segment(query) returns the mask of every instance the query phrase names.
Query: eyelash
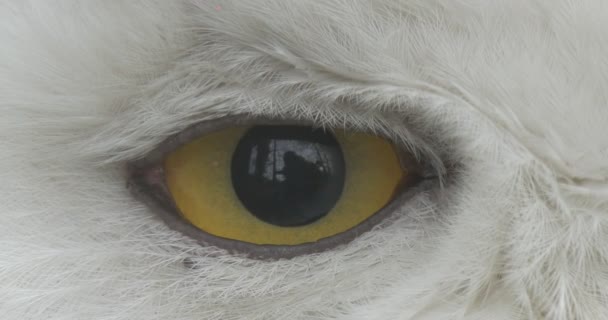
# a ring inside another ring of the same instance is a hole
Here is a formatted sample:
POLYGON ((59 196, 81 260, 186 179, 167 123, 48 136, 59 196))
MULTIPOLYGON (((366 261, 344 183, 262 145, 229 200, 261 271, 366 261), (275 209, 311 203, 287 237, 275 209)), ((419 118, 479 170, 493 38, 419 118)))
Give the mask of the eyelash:
POLYGON ((162 164, 164 157, 182 146, 206 134, 237 125, 314 125, 310 122, 273 118, 256 118, 231 116, 219 119, 201 122, 169 138, 143 158, 132 162, 128 164, 129 179, 128 186, 134 196, 156 211, 164 222, 171 228, 195 240, 203 246, 216 246, 236 255, 243 255, 249 258, 270 260, 274 259, 287 258, 320 252, 348 243, 369 230, 391 215, 412 197, 429 186, 424 181, 435 180, 436 176, 430 175, 425 167, 407 157, 400 147, 399 151, 399 159, 402 164, 413 170, 415 177, 406 185, 401 187, 397 195, 384 207, 356 226, 346 231, 314 242, 294 245, 278 245, 256 244, 219 237, 205 232, 196 227, 187 221, 180 215, 180 211, 175 203, 165 182, 165 173, 162 164))

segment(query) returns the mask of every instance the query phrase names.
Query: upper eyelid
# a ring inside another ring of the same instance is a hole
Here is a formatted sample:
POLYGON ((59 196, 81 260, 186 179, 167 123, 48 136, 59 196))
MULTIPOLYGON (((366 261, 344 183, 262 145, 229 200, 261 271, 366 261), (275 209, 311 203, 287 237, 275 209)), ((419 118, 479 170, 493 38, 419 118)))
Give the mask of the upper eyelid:
MULTIPOLYGON (((134 170, 147 167, 161 162, 165 155, 185 144, 189 143, 205 134, 231 126, 246 125, 279 124, 310 125, 314 127, 318 125, 311 121, 301 120, 295 120, 287 118, 253 117, 245 115, 237 116, 233 115, 207 121, 203 121, 190 126, 180 132, 169 137, 162 142, 144 157, 130 163, 130 167, 134 170)), ((379 134, 370 130, 362 130, 359 128, 352 128, 347 125, 340 128, 341 129, 351 129, 355 131, 364 132, 380 136, 398 145, 390 136, 379 134)), ((412 168, 414 163, 408 162, 412 168)), ((326 129, 338 129, 330 127, 326 129)))
MULTIPOLYGON (((438 181, 439 188, 444 188, 449 174, 448 166, 444 166, 444 159, 439 159, 440 163, 437 167, 437 161, 425 154, 414 155, 409 148, 399 143, 398 139, 388 134, 381 134, 365 127, 351 125, 347 122, 340 127, 336 128, 321 126, 309 120, 294 120, 290 118, 268 117, 258 117, 247 115, 232 115, 198 122, 183 129, 179 132, 164 139, 151 150, 133 160, 127 160, 127 171, 129 175, 139 172, 143 172, 152 166, 161 164, 166 155, 180 147, 208 133, 226 128, 231 126, 261 124, 293 124, 310 125, 314 127, 322 127, 332 129, 345 129, 362 132, 383 137, 397 146, 398 152, 402 165, 411 169, 414 174, 423 181, 434 180, 438 181)), ((405 122, 400 126, 406 126, 405 122)))

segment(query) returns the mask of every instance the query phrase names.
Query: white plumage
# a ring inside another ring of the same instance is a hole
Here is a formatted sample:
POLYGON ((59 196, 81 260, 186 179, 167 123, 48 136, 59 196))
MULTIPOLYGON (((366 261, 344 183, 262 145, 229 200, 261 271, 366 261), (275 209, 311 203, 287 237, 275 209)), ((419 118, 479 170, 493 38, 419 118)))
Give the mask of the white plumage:
POLYGON ((0 319, 164 320, 239 319, 455 319, 539 319, 562 320, 606 319, 608 307, 608 2, 597 0, 457 0, 342 0, 18 1, 0 1, 0 319), (153 213, 126 191, 125 163, 145 155, 166 137, 202 120, 219 118, 229 114, 276 116, 306 119, 325 126, 351 125, 384 132, 402 140, 446 177, 443 186, 418 195, 390 220, 345 246, 319 254, 278 261, 245 260, 211 247, 202 247, 166 227, 153 213), (197 267, 185 268, 186 257, 197 267))

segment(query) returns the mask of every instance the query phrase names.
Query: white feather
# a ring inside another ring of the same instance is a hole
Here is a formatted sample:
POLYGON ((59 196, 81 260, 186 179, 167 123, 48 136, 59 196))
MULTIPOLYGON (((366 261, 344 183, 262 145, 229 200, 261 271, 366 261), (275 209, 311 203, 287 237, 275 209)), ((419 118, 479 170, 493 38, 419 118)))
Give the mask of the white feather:
POLYGON ((284 0, 70 1, 5 0, 0 3, 0 273, 0 313, 2 319, 101 319, 105 320, 284 319, 549 319, 553 320, 604 319, 608 313, 608 91, 608 2, 597 0, 457 0, 284 0), (248 260, 200 245, 167 228, 147 207, 132 198, 126 189, 125 163, 145 155, 168 136, 200 121, 231 114, 278 116, 314 120, 319 126, 353 126, 393 135, 447 177, 442 187, 417 195, 392 219, 348 245, 319 254, 272 262, 248 260), (190 259, 196 268, 186 268, 182 260, 190 259))

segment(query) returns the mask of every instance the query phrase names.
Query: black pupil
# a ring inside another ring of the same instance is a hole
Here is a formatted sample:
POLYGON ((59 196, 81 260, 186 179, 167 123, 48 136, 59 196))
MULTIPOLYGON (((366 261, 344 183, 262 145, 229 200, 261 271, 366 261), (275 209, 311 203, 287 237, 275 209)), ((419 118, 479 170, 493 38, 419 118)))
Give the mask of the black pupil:
POLYGON ((345 178, 345 166, 343 154, 339 144, 331 133, 305 126, 280 126, 256 126, 247 131, 239 142, 232 157, 231 170, 233 187, 242 204, 256 217, 270 224, 287 227, 300 226, 312 223, 327 215, 341 196, 345 178))

